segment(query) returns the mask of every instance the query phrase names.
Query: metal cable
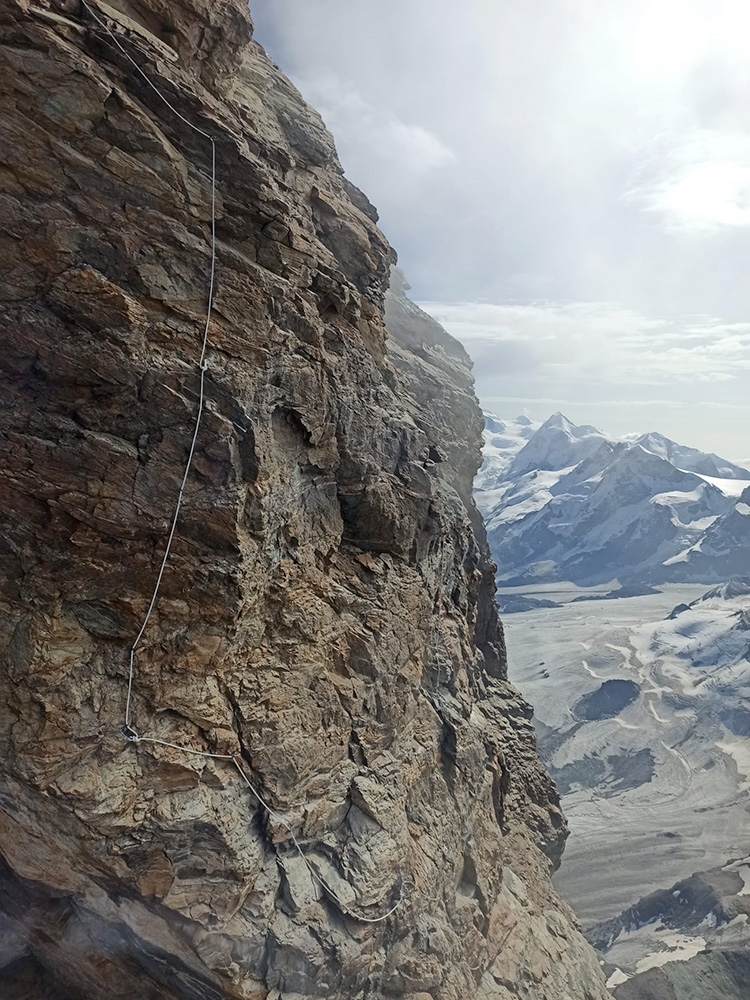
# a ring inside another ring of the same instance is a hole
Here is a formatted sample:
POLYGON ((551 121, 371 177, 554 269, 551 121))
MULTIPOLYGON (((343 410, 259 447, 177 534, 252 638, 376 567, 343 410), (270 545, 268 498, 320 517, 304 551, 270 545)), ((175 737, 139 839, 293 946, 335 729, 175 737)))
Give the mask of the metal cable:
POLYGON ((156 605, 163 577, 169 558, 178 520, 184 497, 185 488, 192 464, 198 435, 205 405, 205 379, 209 329, 212 315, 216 267, 216 153, 215 138, 195 125, 179 112, 161 92, 122 45, 108 24, 99 17, 86 0, 82 0, 83 5, 97 23, 107 32, 118 49, 135 68, 149 86, 172 112, 195 132, 211 142, 211 238, 210 242, 211 260, 205 324, 199 360, 199 397, 193 433, 181 483, 162 560, 149 604, 140 628, 130 650, 129 672, 123 731, 127 738, 132 740, 131 713, 132 692, 135 669, 135 654, 156 605))
POLYGON ((205 390, 206 356, 209 344, 208 338, 213 308, 216 268, 216 139, 184 117, 161 92, 122 45, 108 24, 99 17, 86 0, 81 0, 82 4, 96 22, 108 33, 115 45, 167 107, 184 123, 211 143, 211 259, 205 323, 199 360, 200 380, 198 402, 193 432, 163 556, 146 614, 130 650, 128 681, 124 725, 121 730, 127 741, 135 744, 148 743, 167 747, 182 752, 207 758, 232 761, 248 788, 268 814, 287 829, 294 845, 312 878, 336 904, 344 914, 357 921, 368 923, 382 922, 399 908, 404 899, 403 894, 387 912, 377 917, 367 917, 350 911, 316 871, 306 857, 290 825, 267 804, 248 777, 238 760, 236 754, 219 754, 197 750, 153 737, 140 736, 131 723, 131 707, 135 666, 135 655, 155 607, 166 567, 168 562, 187 483, 192 464, 205 404, 205 390))

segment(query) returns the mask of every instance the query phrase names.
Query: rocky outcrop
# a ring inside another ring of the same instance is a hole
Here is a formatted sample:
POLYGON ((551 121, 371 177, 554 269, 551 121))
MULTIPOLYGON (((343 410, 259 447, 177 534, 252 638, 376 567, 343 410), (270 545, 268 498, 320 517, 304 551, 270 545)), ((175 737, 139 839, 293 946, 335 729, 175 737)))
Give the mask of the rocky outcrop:
POLYGON ((716 949, 698 955, 686 961, 677 961, 642 973, 629 980, 614 991, 617 1000, 744 1000, 748 995, 748 982, 750 978, 750 954, 747 950, 716 949))
POLYGON ((492 569, 470 495, 481 426, 466 359, 458 346, 396 293, 388 302, 395 339, 388 345, 383 302, 393 256, 366 198, 345 180, 323 123, 252 40, 252 24, 242 0, 119 0, 95 7, 172 107, 165 104, 78 0, 5 0, 2 9, 2 321, 2 619, 0 843, 0 980, 3 996, 74 1000, 303 997, 596 999, 605 996, 596 960, 548 881, 566 834, 554 788, 538 762, 528 707, 506 680, 502 635, 493 604, 492 569), (232 762, 122 738, 129 651, 151 596, 192 432, 210 258, 211 144, 182 119, 215 137, 217 280, 206 381, 207 403, 174 547, 136 663, 132 722, 140 733, 198 751, 235 755, 273 813, 258 805, 232 762), (327 887, 313 881, 289 831, 327 887))
POLYGON ((617 1000, 743 1000, 747 997, 750 968, 750 897, 747 893, 750 857, 743 857, 707 871, 695 873, 669 887, 650 894, 611 920, 592 926, 586 936, 601 953, 617 1000))

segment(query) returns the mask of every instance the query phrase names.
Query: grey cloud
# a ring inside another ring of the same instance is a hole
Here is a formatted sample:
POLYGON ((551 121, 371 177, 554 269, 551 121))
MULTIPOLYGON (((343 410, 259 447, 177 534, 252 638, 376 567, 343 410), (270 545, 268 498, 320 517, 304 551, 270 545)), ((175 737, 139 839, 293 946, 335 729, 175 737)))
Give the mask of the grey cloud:
POLYGON ((715 417, 721 397, 732 406, 750 397, 746 343, 740 330, 733 339, 729 327, 750 322, 750 10, 744 0, 631 0, 624 4, 593 4, 587 0, 539 0, 533 4, 463 0, 252 0, 260 40, 332 125, 346 172, 372 197, 417 298, 444 308, 456 303, 488 303, 506 310, 501 345, 497 325, 489 335, 453 326, 477 358, 478 387, 486 395, 558 397, 555 384, 575 382, 580 407, 603 405, 611 421, 613 388, 620 385, 621 419, 632 421, 648 384, 652 401, 643 411, 661 431, 680 406, 682 438, 721 453, 730 434, 736 453, 747 454, 738 431, 715 417), (663 422, 652 399, 655 385, 663 397, 663 422), (536 309, 536 320, 511 310, 536 309), (604 367, 608 391, 598 392, 604 367))

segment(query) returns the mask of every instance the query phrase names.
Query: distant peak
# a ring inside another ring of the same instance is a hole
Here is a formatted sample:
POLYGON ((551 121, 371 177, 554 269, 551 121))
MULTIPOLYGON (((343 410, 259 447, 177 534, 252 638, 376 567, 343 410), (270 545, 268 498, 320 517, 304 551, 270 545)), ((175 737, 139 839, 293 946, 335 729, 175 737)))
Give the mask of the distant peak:
POLYGON ((546 431, 562 431, 569 435, 576 430, 575 426, 565 415, 558 411, 546 419, 540 426, 539 430, 542 434, 546 431))
POLYGON ((673 443, 661 433, 655 431, 651 431, 639 435, 636 439, 636 443, 645 443, 656 442, 673 443))
POLYGON ((593 435, 603 439, 608 437, 597 428, 588 424, 577 425, 561 412, 558 411, 553 414, 543 423, 539 429, 542 432, 551 430, 564 432, 567 436, 579 439, 593 435))
POLYGON ((707 600, 718 598, 726 600, 730 600, 734 598, 750 594, 750 578, 746 577, 732 577, 730 580, 707 591, 699 598, 693 602, 693 606, 707 600))
POLYGON ((645 463, 655 466, 667 466, 678 472, 683 471, 675 469, 664 456, 656 454, 638 440, 626 446, 622 453, 622 462, 628 462, 645 463))

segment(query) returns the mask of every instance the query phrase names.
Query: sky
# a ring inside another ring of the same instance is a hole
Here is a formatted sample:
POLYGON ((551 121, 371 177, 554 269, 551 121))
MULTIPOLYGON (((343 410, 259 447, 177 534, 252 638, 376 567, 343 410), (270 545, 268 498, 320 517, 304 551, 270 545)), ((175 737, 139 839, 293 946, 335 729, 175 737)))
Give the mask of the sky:
POLYGON ((348 177, 368 194, 412 287, 409 295, 463 342, 474 360, 478 396, 485 407, 498 413, 543 419, 556 410, 615 435, 657 430, 681 442, 750 463, 750 4, 745 0, 460 0, 251 0, 257 38, 327 122, 348 177))

